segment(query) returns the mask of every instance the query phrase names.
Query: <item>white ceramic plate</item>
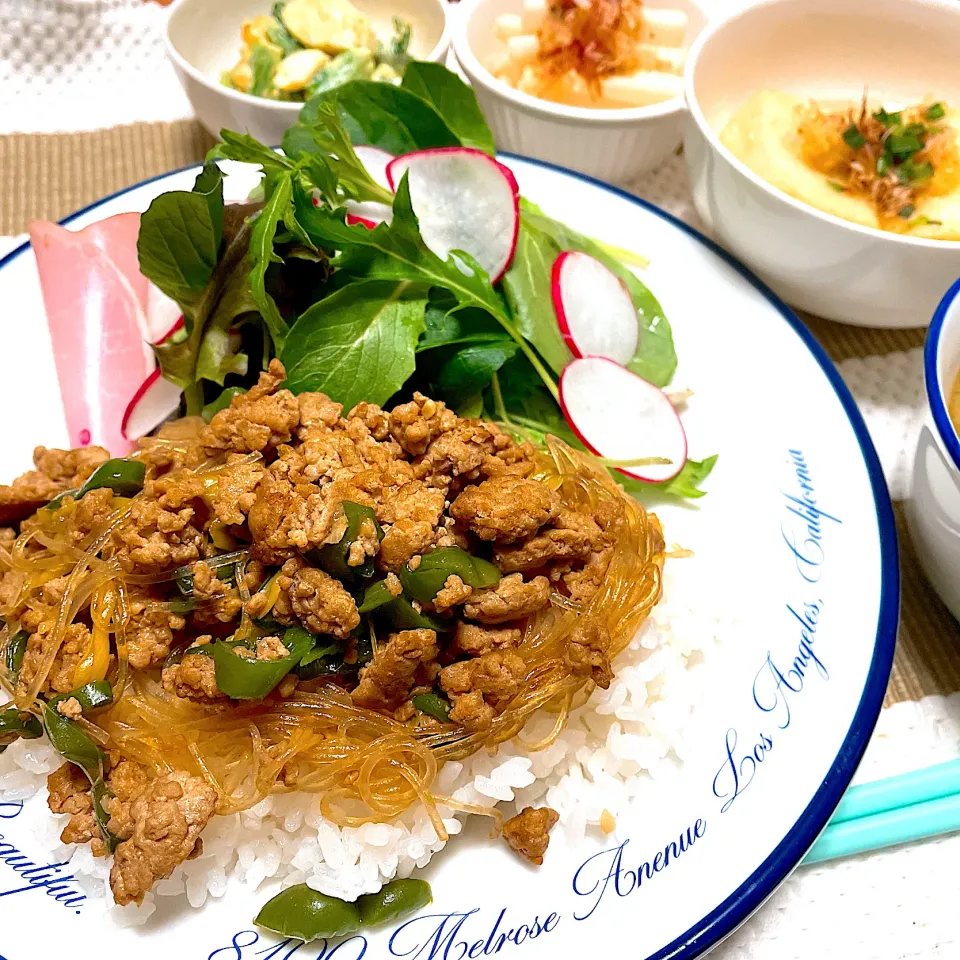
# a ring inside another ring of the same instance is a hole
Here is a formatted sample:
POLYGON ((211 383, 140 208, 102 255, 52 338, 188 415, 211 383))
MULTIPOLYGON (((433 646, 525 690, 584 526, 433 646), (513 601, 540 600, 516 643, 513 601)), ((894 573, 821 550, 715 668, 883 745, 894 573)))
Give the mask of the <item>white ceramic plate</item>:
MULTIPOLYGON (((27 861, 46 865, 34 832, 47 811, 38 800, 0 805, 0 953, 8 960, 29 960, 42 937, 44 953, 195 960, 296 960, 405 957, 409 960, 459 960, 493 955, 551 959, 584 955, 690 959, 709 949, 755 911, 798 863, 827 821, 862 756, 879 711, 892 660, 898 614, 897 548, 891 507, 874 449, 852 399, 830 362, 792 313, 726 255, 668 215, 609 187, 546 165, 507 156, 525 195, 578 229, 654 257, 645 277, 671 319, 681 365, 674 383, 696 390, 686 420, 692 456, 721 453, 706 496, 694 507, 669 505, 659 509, 668 540, 696 549, 695 559, 673 562, 678 583, 710 582, 714 590, 692 595, 710 613, 735 613, 737 622, 708 666, 708 685, 681 774, 652 782, 642 806, 620 819, 613 837, 592 836, 575 843, 556 830, 544 867, 535 871, 473 829, 449 845, 425 872, 436 898, 424 914, 398 927, 334 944, 295 945, 254 930, 251 919, 271 891, 236 888, 196 912, 179 899, 158 898, 159 908, 143 928, 117 928, 87 901, 34 886, 21 874, 27 861)), ((65 436, 33 257, 23 246, 0 263, 3 442, 2 472, 7 478, 27 466, 32 445, 63 443, 65 436)), ((121 211, 142 210, 162 190, 190 187, 196 170, 185 170, 141 184, 68 218, 75 227, 121 211)), ((230 191, 242 197, 249 179, 230 191)))

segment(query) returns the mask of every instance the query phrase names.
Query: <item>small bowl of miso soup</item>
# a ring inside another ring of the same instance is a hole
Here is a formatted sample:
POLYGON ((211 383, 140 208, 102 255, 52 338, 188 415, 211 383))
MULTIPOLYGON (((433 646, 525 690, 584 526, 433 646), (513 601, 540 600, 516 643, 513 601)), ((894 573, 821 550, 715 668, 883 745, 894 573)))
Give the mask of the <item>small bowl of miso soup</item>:
POLYGON ((920 435, 914 460, 911 493, 907 503, 907 516, 912 538, 922 566, 930 582, 953 615, 960 621, 960 278, 942 298, 929 327, 924 350, 924 375, 928 414, 920 435))

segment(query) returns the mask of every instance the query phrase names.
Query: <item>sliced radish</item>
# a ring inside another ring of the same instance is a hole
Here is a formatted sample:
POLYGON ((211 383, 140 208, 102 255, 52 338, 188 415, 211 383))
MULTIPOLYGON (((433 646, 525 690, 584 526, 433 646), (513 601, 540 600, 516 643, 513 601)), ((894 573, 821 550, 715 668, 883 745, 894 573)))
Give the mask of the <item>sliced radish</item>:
POLYGON ((371 229, 383 222, 390 223, 392 219, 392 208, 386 204, 371 201, 365 202, 348 201, 344 204, 348 212, 345 219, 348 224, 362 224, 371 229))
POLYGON ((163 343, 170 339, 177 331, 184 327, 185 323, 182 313, 176 320, 173 325, 154 341, 154 345, 158 345, 163 343))
POLYGON ((146 318, 150 343, 159 343, 164 341, 183 325, 184 321, 180 306, 172 299, 165 294, 149 280, 146 295, 146 318))
POLYGON ((559 255, 553 264, 551 291, 559 328, 567 345, 576 358, 589 356, 604 357, 625 364, 634 356, 639 340, 639 321, 632 299, 621 280, 597 259, 581 252, 564 252, 559 255))
POLYGON ((379 148, 366 145, 354 146, 354 152, 374 181, 381 186, 392 190, 387 173, 387 167, 394 158, 392 154, 379 148))
POLYGON ((379 223, 370 219, 350 213, 346 213, 345 222, 349 225, 362 225, 370 229, 374 229, 379 223))
POLYGON ((512 261, 519 228, 519 187, 510 170, 480 150, 454 147, 421 151, 396 158, 386 167, 391 189, 396 189, 406 171, 408 178, 411 202, 419 222, 421 235, 427 247, 444 260, 455 250, 463 250, 475 259, 496 284, 512 261))
POLYGON ((617 468, 625 474, 652 483, 667 481, 680 471, 687 457, 687 441, 679 416, 665 393, 653 384, 639 377, 613 360, 602 357, 585 357, 573 360, 564 368, 559 381, 560 403, 567 421, 580 440, 598 456, 618 460, 636 460, 649 457, 661 457, 670 460, 670 465, 649 465, 617 468))
POLYGON ((182 392, 181 388, 163 378, 158 366, 141 384, 128 404, 123 414, 120 430, 125 439, 129 441, 134 441, 148 433, 178 409, 182 392))
MULTIPOLYGON (((350 200, 345 203, 347 211, 346 222, 351 225, 361 224, 371 229, 383 222, 390 223, 392 219, 392 208, 387 204, 372 201, 360 202, 350 200)), ((375 147, 363 145, 354 148, 356 155, 376 183, 384 188, 391 189, 387 174, 387 167, 394 158, 392 154, 375 147)))

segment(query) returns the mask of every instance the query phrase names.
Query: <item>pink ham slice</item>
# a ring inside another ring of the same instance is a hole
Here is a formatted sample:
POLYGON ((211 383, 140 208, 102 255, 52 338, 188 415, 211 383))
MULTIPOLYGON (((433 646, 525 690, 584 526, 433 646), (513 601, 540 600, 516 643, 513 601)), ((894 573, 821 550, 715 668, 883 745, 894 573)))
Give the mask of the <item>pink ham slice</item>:
POLYGON ((75 232, 50 222, 34 221, 30 226, 30 237, 35 253, 71 445, 103 444, 114 456, 128 453, 135 445, 125 438, 120 425, 129 402, 156 366, 148 341, 152 339, 146 317, 149 283, 139 272, 136 249, 140 214, 120 214, 75 232))

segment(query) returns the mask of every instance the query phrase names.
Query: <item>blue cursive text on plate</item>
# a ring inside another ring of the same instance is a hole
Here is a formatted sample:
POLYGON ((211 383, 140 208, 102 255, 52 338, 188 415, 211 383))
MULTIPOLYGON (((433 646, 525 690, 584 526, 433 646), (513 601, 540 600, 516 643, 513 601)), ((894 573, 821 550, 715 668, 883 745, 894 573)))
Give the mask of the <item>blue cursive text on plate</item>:
MULTIPOLYGON (((798 602, 786 602, 785 607, 792 636, 790 654, 774 656, 770 650, 754 676, 751 690, 753 703, 770 724, 745 737, 732 727, 726 731, 724 742, 725 758, 713 780, 713 793, 722 803, 721 812, 726 812, 739 795, 752 783, 761 765, 774 747, 776 732, 788 730, 793 718, 792 707, 812 679, 829 680, 830 676, 823 657, 816 649, 818 628, 824 606, 822 597, 808 595, 798 602)), ((818 507, 815 484, 804 454, 792 448, 787 454, 797 484, 794 492, 783 492, 787 516, 781 524, 781 534, 796 567, 804 592, 820 582, 826 558, 824 521, 840 524, 842 520, 818 507)))
POLYGON ((681 833, 677 841, 671 841, 649 859, 638 863, 632 868, 624 864, 624 853, 630 841, 626 840, 618 847, 605 850, 588 858, 575 873, 573 880, 573 890, 578 896, 593 897, 592 904, 586 912, 573 914, 576 920, 586 920, 593 914, 609 889, 618 896, 625 897, 640 889, 644 878, 649 882, 654 876, 692 847, 696 840, 705 835, 706 821, 698 818, 694 824, 681 833))

